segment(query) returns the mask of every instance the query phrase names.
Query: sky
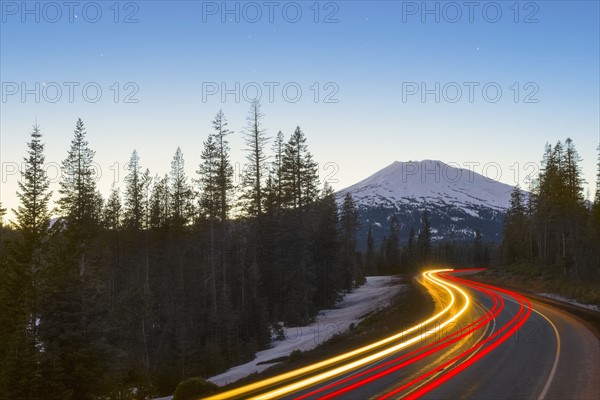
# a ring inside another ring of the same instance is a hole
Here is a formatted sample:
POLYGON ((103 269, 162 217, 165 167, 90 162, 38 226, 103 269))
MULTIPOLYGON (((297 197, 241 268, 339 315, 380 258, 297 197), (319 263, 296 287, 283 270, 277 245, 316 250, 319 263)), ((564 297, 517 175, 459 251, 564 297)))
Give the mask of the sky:
POLYGON ((600 130, 599 1, 472 2, 354 1, 262 1, 227 2, 177 1, 71 2, 1 1, 0 48, 0 153, 2 168, 0 200, 9 209, 19 206, 15 193, 31 128, 37 121, 45 137, 47 170, 57 199, 59 164, 65 158, 77 118, 84 120, 90 145, 96 152, 99 188, 106 196, 113 182, 122 189, 128 159, 135 148, 142 164, 154 174, 165 175, 178 145, 183 151, 189 176, 194 178, 204 141, 211 132, 211 119, 222 108, 234 133, 230 138, 232 160, 238 172, 245 163, 242 136, 250 101, 260 93, 265 129, 272 138, 280 130, 288 137, 298 124, 307 135, 309 148, 319 165, 320 178, 339 190, 351 185, 395 161, 435 159, 472 169, 493 179, 527 187, 527 175, 538 170, 545 143, 572 138, 583 160, 581 166, 593 197, 600 130))

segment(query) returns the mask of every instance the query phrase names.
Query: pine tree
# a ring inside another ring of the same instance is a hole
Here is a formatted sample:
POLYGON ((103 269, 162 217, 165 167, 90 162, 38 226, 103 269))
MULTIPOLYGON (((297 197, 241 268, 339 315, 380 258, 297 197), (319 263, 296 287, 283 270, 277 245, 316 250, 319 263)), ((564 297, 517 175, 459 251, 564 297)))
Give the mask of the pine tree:
POLYGON ((583 205, 584 198, 583 193, 583 187, 584 181, 579 163, 581 159, 571 138, 567 138, 564 145, 565 149, 562 160, 563 174, 566 186, 566 195, 568 199, 568 202, 571 207, 579 205, 583 205))
POLYGON ((277 209, 281 208, 283 200, 283 188, 282 184, 283 178, 283 162, 285 151, 284 134, 280 131, 277 134, 275 141, 273 145, 274 160, 271 171, 272 185, 272 190, 269 192, 273 194, 274 204, 277 209))
POLYGON ((512 264, 522 261, 527 258, 527 252, 528 234, 526 230, 527 224, 526 209, 523 197, 523 193, 518 184, 511 193, 510 205, 505 215, 502 248, 503 262, 507 264, 512 264))
POLYGON ((290 138, 285 147, 285 152, 282 159, 281 184, 283 191, 283 199, 288 208, 301 208, 305 205, 312 203, 315 199, 317 194, 318 181, 317 166, 308 150, 304 134, 298 126, 290 138))
POLYGON ((144 214, 143 228, 147 230, 150 229, 150 218, 151 196, 151 190, 153 182, 153 178, 151 176, 150 171, 147 167, 142 176, 142 190, 143 194, 142 199, 143 204, 144 214))
POLYGON ((68 229, 84 243, 92 233, 97 223, 99 213, 100 197, 96 190, 95 173, 93 165, 93 159, 95 152, 91 150, 85 137, 86 133, 82 119, 78 119, 69 151, 66 158, 62 163, 62 171, 59 192, 61 196, 58 202, 62 214, 66 220, 68 229))
POLYGON ((243 193, 241 197, 243 208, 248 216, 259 216, 262 214, 263 200, 263 182, 266 177, 267 166, 266 163, 267 158, 264 148, 268 140, 265 129, 263 128, 262 121, 264 115, 261 111, 261 105, 256 99, 251 105, 249 114, 247 118, 248 124, 243 134, 246 145, 247 154, 246 158, 248 162, 244 169, 242 179, 243 193))
MULTIPOLYGON (((0 287, 0 297, 11 297, 0 301, 3 307, 8 306, 11 314, 9 325, 13 329, 5 329, 2 335, 2 342, 10 347, 9 351, 0 350, 0 369, 7 372, 0 374, 0 389, 4 395, 13 398, 30 398, 37 391, 39 382, 39 372, 36 348, 40 343, 39 329, 40 303, 40 272, 45 266, 44 254, 47 243, 50 216, 49 203, 51 194, 44 166, 44 145, 41 141, 42 136, 39 126, 35 125, 31 134, 31 140, 28 144, 28 156, 24 159, 25 169, 22 173, 22 179, 18 184, 19 189, 17 193, 20 203, 15 213, 17 229, 21 235, 10 260, 0 275, 0 279, 3 283, 0 287)), ((9 321, 0 321, 4 324, 9 321)))
POLYGON ((209 221, 210 231, 210 246, 211 288, 211 296, 213 313, 217 312, 217 267, 215 243, 215 221, 222 215, 219 211, 221 203, 220 198, 221 192, 218 183, 220 168, 220 156, 215 139, 215 135, 209 135, 208 139, 204 143, 204 148, 201 157, 202 161, 197 172, 200 176, 198 180, 200 187, 200 210, 201 216, 209 221))
POLYGON ((130 228, 134 230, 139 230, 143 227, 145 220, 145 215, 146 211, 144 205, 144 195, 146 182, 139 163, 140 159, 136 150, 134 150, 127 165, 128 173, 125 178, 126 187, 125 192, 125 211, 124 216, 125 224, 130 228))
POLYGON ((221 109, 212 122, 214 130, 214 139, 216 146, 216 151, 218 158, 217 166, 216 187, 218 193, 217 216, 221 222, 225 222, 228 218, 228 214, 230 207, 230 201, 233 189, 233 169, 229 155, 229 144, 226 137, 233 133, 227 127, 227 121, 221 109))
POLYGON ((168 174, 161 178, 157 175, 154 179, 149 200, 150 205, 149 216, 149 224, 151 229, 160 229, 168 227, 169 223, 169 216, 171 215, 169 179, 168 174))
POLYGON ((14 211, 16 218, 16 225, 24 237, 25 241, 29 244, 31 249, 35 249, 39 246, 42 239, 47 233, 50 218, 49 203, 51 195, 49 188, 50 183, 45 171, 44 164, 45 160, 44 151, 44 145, 41 141, 42 135, 38 125, 35 125, 31 134, 31 142, 28 143, 28 157, 24 159, 25 163, 25 171, 22 172, 22 180, 18 182, 19 192, 16 193, 20 201, 18 209, 14 211))
POLYGON ((44 164, 45 160, 44 151, 44 145, 41 141, 42 134, 36 124, 31 134, 31 140, 28 144, 28 157, 24 159, 25 163, 25 169, 22 173, 23 180, 18 183, 19 190, 16 194, 21 203, 15 212, 16 218, 16 225, 23 238, 21 245, 20 260, 27 268, 28 285, 22 288, 29 296, 30 327, 35 334, 36 329, 38 293, 37 280, 38 270, 43 267, 42 247, 47 238, 50 218, 49 205, 51 194, 49 187, 49 180, 45 172, 44 164))
POLYGON ((192 214, 192 202, 193 192, 187 181, 188 179, 184 170, 184 161, 183 154, 180 148, 178 147, 171 164, 170 183, 170 203, 171 213, 170 218, 173 227, 180 228, 187 224, 192 214))
POLYGON ((358 210, 350 193, 346 193, 342 205, 340 212, 341 238, 341 260, 344 277, 344 288, 349 291, 353 289, 365 279, 357 268, 356 252, 357 248, 356 243, 356 233, 359 227, 358 216, 358 210))
POLYGON ((313 241, 314 245, 314 258, 316 274, 316 304, 321 307, 330 308, 334 307, 337 299, 337 291, 342 285, 341 279, 343 278, 342 271, 340 271, 339 254, 338 229, 338 211, 335 199, 335 193, 331 187, 326 183, 322 192, 321 197, 318 203, 318 213, 317 227, 313 241))
POLYGON ((199 185, 200 195, 200 208, 201 214, 204 219, 214 221, 219 218, 220 214, 219 210, 220 204, 220 192, 217 181, 219 170, 219 155, 214 135, 209 135, 208 139, 203 144, 203 150, 201 156, 202 162, 196 172, 199 176, 197 181, 199 185))
POLYGON ((103 225, 106 229, 115 231, 120 229, 122 221, 122 207, 120 195, 120 190, 113 184, 110 195, 104 207, 102 217, 103 225))

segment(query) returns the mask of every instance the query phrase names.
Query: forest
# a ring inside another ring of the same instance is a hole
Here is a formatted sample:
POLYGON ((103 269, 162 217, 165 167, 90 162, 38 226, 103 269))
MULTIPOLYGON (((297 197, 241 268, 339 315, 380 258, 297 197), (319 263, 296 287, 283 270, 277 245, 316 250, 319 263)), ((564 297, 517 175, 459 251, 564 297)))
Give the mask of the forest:
MULTIPOLYGON (((475 266, 536 264, 570 279, 596 279, 600 273, 600 197, 597 191, 594 204, 585 201, 578 155, 570 139, 545 150, 543 169, 528 193, 516 188, 506 218, 503 248, 489 247, 478 231, 471 243, 432 242, 428 212, 424 209, 419 226, 413 228, 407 238, 400 238, 398 216, 390 217, 390 235, 377 247, 369 233, 364 254, 357 250, 358 211, 350 194, 339 200, 331 187, 319 181, 317 164, 308 148, 306 135, 298 126, 287 140, 280 130, 273 139, 267 135, 260 103, 252 102, 243 133, 247 158, 239 185, 235 185, 228 138, 232 133, 222 110, 211 120, 211 132, 197 151, 201 160, 194 177, 186 176, 182 149, 175 150, 168 175, 152 175, 133 149, 122 189, 115 184, 106 197, 97 190, 93 164, 95 153, 88 142, 83 121, 78 119, 62 168, 57 204, 51 204, 50 182, 45 173, 44 141, 39 125, 32 127, 17 193, 19 204, 13 221, 0 229, 0 399, 144 399, 172 393, 180 381, 190 377, 209 377, 253 358, 256 351, 267 348, 273 337, 281 336, 283 327, 307 325, 320 309, 333 308, 342 295, 363 284, 366 275, 412 273, 426 263, 475 266)), ((0 221, 7 211, 0 206, 0 221)))
POLYGON ((0 397, 8 399, 61 399, 138 398, 171 393, 182 379, 192 376, 210 376, 254 357, 255 352, 268 346, 273 335, 280 334, 282 327, 308 323, 320 308, 332 308, 343 292, 352 290, 364 281, 363 263, 356 250, 356 207, 349 196, 338 209, 334 191, 326 184, 320 187, 316 163, 308 149, 305 133, 298 126, 288 140, 280 131, 271 142, 266 133, 260 103, 253 102, 243 132, 248 160, 239 187, 235 187, 228 140, 229 131, 224 113, 219 110, 200 152, 201 162, 194 177, 185 175, 183 151, 176 149, 168 176, 154 176, 142 166, 138 152, 132 151, 122 192, 115 184, 106 198, 97 190, 93 167, 94 151, 88 143, 84 123, 79 118, 62 169, 58 203, 53 207, 46 169, 41 127, 33 126, 17 195, 19 200, 14 222, 1 228, 0 279, 0 397))
POLYGON ((553 278, 565 284, 572 283, 579 285, 590 284, 595 287, 596 299, 600 299, 598 288, 600 279, 600 147, 595 195, 592 203, 584 193, 584 182, 580 165, 581 159, 572 140, 568 138, 563 142, 559 141, 553 146, 546 144, 543 155, 540 173, 531 180, 530 186, 526 192, 517 187, 512 192, 510 205, 505 220, 502 248, 502 265, 512 266, 515 271, 534 276, 542 276, 549 279, 553 278))

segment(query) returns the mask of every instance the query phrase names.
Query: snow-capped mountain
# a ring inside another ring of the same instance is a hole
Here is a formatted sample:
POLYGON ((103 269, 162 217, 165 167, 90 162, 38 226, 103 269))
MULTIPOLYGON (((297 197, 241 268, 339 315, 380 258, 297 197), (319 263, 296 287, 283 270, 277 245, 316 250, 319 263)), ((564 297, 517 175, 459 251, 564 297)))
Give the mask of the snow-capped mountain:
POLYGON ((508 208, 512 186, 485 177, 471 170, 455 167, 436 160, 395 162, 363 180, 338 192, 338 201, 341 202, 346 193, 350 193, 358 206, 361 225, 359 236, 360 247, 364 248, 369 227, 371 225, 376 244, 389 232, 389 220, 393 214, 397 215, 401 225, 401 239, 405 241, 412 226, 418 232, 421 215, 425 209, 429 210, 434 239, 472 240, 477 229, 481 231, 485 241, 500 241, 504 212, 508 208))

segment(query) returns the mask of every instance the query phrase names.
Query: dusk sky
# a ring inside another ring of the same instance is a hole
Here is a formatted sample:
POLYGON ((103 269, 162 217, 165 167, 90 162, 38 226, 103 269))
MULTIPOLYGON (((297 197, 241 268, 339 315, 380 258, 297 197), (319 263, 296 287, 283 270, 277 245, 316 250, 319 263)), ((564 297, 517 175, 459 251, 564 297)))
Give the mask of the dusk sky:
MULTIPOLYGON (((299 124, 320 167, 320 176, 341 190, 395 161, 437 159, 462 166, 477 164, 474 170, 509 184, 524 183, 531 163, 539 164, 545 143, 572 138, 583 160, 581 165, 593 196, 600 129, 599 116, 599 1, 477 2, 472 11, 463 3, 427 2, 433 13, 425 13, 422 2, 367 1, 227 3, 228 13, 221 2, 168 1, 108 2, 75 2, 73 13, 62 3, 28 2, 29 14, 21 2, 3 2, 0 34, 1 118, 2 204, 9 209, 17 207, 15 165, 21 163, 33 124, 37 121, 44 135, 47 162, 56 165, 66 156, 77 118, 83 118, 101 172, 100 189, 106 196, 118 168, 121 189, 127 161, 134 147, 152 174, 167 174, 176 147, 182 147, 189 176, 195 177, 203 142, 211 131, 211 119, 222 108, 234 133, 230 138, 233 162, 244 163, 242 132, 249 104, 260 86, 264 125, 272 138, 281 129, 287 138, 299 124), (501 174, 486 164, 500 165, 501 174), (69 84, 73 89, 73 98, 69 100, 69 84), (422 85, 430 91, 423 98, 422 85), (229 90, 223 98, 221 88, 229 90)), ((58 183, 51 185, 56 199, 58 183)))

